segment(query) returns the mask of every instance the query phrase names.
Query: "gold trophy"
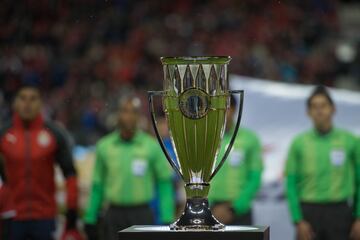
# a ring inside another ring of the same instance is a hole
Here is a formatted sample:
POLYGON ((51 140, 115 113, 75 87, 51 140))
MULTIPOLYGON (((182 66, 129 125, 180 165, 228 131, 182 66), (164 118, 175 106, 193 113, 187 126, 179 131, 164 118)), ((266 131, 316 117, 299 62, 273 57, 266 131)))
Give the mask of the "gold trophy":
POLYGON ((171 230, 219 230, 224 229, 224 225, 215 218, 210 211, 207 197, 211 180, 221 167, 230 152, 240 125, 244 90, 229 90, 228 83, 228 65, 231 59, 227 56, 215 56, 211 57, 161 57, 164 73, 164 91, 148 91, 151 117, 156 135, 167 159, 172 167, 184 180, 187 200, 184 211, 178 220, 169 226, 171 230), (226 113, 230 103, 230 94, 239 94, 240 98, 238 115, 233 135, 225 153, 216 167, 216 161, 226 123, 226 113), (161 96, 169 128, 172 143, 177 159, 171 159, 158 132, 153 101, 154 96, 161 96))

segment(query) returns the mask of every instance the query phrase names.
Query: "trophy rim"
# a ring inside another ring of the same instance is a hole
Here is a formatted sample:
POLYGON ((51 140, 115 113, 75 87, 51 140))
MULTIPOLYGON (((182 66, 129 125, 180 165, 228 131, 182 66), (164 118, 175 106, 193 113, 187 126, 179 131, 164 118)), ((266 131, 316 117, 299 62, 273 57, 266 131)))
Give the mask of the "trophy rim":
POLYGON ((232 60, 231 56, 164 56, 160 58, 160 59, 163 65, 188 64, 227 64, 232 60))

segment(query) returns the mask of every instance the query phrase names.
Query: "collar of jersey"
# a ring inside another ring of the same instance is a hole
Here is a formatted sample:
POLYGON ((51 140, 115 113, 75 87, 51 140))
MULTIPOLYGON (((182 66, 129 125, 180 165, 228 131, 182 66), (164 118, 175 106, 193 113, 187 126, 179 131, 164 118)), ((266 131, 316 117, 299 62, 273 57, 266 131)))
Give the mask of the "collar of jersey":
POLYGON ((27 127, 26 127, 23 121, 17 113, 14 113, 13 118, 13 122, 16 127, 23 129, 28 128, 26 129, 42 128, 44 121, 42 114, 38 114, 29 124, 27 127))
POLYGON ((114 133, 117 137, 116 136, 116 141, 120 143, 131 144, 139 142, 139 141, 141 137, 140 134, 141 136, 141 132, 140 130, 136 130, 136 131, 132 139, 128 140, 125 140, 121 138, 121 133, 119 129, 116 129, 114 133))
POLYGON ((336 130, 337 129, 333 126, 329 132, 325 134, 322 134, 315 128, 312 129, 313 134, 318 137, 323 138, 327 138, 333 135, 336 130))

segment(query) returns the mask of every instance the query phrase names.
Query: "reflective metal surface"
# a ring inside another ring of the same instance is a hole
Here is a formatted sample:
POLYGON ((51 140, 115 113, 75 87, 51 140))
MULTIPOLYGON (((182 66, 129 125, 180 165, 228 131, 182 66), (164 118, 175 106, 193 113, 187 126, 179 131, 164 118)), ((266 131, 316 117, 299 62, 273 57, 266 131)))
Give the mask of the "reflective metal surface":
POLYGON ((162 59, 164 70, 164 91, 154 92, 149 92, 149 98, 151 117, 157 138, 169 162, 174 169, 184 180, 187 200, 184 212, 180 218, 170 226, 170 229, 179 230, 220 230, 226 227, 217 221, 211 213, 208 203, 207 197, 210 185, 210 181, 223 164, 232 147, 240 124, 243 102, 243 91, 232 91, 228 89, 228 77, 227 66, 231 59, 230 57, 167 57, 162 59), (239 110, 234 132, 227 149, 218 166, 215 165, 226 122, 226 112, 229 106, 230 94, 240 94, 239 110), (162 96, 163 104, 168 124, 173 147, 176 155, 176 159, 171 159, 164 145, 157 128, 153 99, 155 95, 162 96))

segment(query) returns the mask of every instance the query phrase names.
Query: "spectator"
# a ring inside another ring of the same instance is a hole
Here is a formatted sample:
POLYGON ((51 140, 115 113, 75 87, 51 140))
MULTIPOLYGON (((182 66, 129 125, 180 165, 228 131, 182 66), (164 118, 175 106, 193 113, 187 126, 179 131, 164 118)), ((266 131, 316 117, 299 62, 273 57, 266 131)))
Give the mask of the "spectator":
MULTIPOLYGON (((40 1, 28 0, 24 2, 4 0, 0 4, 0 87, 7 104, 18 85, 24 83, 40 83, 45 95, 47 113, 53 118, 62 121, 74 135, 77 143, 85 145, 94 144, 99 137, 110 130, 107 117, 112 110, 110 102, 124 86, 135 86, 144 96, 144 89, 161 88, 161 67, 158 59, 162 55, 233 55, 232 73, 281 81, 334 85, 333 77, 344 72, 335 58, 334 44, 329 40, 338 36, 337 2, 332 0, 318 1, 307 0, 303 1, 287 2, 258 0, 254 1, 227 1, 213 0, 206 3, 195 1, 186 1, 178 0, 164 3, 163 1, 100 1, 92 0, 73 3, 68 1, 40 1)), ((350 71, 354 78, 358 78, 357 71, 350 71)), ((6 104, 2 111, 8 111, 10 105, 6 104)), ((357 68, 349 66, 349 70, 357 68)))

